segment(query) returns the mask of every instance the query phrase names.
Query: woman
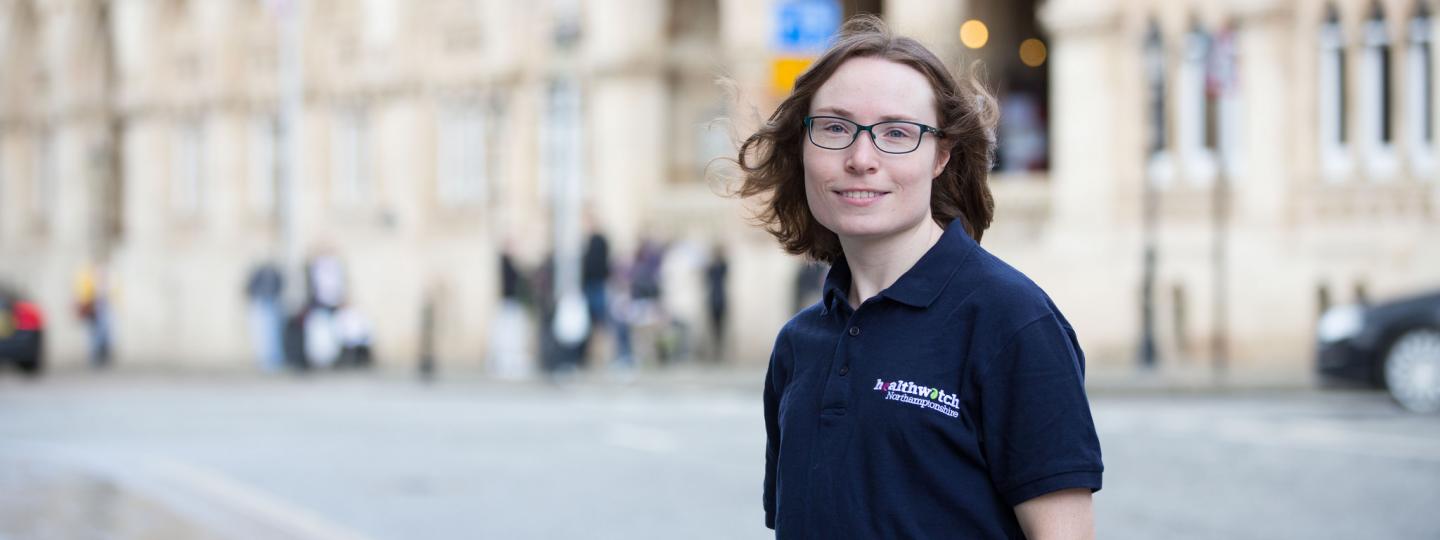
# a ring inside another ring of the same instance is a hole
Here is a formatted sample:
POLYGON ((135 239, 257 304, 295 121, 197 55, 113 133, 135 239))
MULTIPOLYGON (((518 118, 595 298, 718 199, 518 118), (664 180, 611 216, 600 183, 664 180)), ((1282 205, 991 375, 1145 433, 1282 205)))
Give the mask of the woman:
POLYGON ((740 146, 741 196, 764 198, 760 219, 788 252, 832 264, 820 302, 800 312, 779 331, 763 391, 768 439, 764 497, 767 524, 782 538, 1093 538, 1091 494, 1102 486, 1100 449, 1083 386, 1083 356, 1069 322, 1033 282, 977 245, 994 211, 986 180, 992 161, 997 110, 983 88, 959 85, 935 55, 910 38, 893 36, 878 18, 861 17, 848 21, 834 45, 805 72, 765 126, 740 146))

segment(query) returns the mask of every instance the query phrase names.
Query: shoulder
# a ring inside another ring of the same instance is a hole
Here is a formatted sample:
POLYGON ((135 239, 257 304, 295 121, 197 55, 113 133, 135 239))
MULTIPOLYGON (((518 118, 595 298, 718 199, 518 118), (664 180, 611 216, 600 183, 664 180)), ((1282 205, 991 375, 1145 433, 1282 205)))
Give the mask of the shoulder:
POLYGON ((823 305, 818 302, 807 307, 794 315, 782 326, 777 335, 776 346, 777 350, 783 345, 788 345, 799 337, 814 333, 821 327, 825 312, 823 305))
POLYGON ((956 313, 976 315, 972 319, 990 326, 992 331, 1015 330, 1050 314, 1060 318, 1059 311, 1047 293, 1024 273, 982 248, 977 248, 966 267, 955 278, 960 281, 959 294, 962 298, 956 298, 956 313))

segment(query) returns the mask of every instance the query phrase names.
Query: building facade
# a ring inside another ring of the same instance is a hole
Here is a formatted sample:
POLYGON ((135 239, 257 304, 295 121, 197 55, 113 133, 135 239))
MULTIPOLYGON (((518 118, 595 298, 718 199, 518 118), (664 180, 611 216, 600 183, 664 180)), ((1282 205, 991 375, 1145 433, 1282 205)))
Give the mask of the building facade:
MULTIPOLYGON (((730 258, 731 362, 760 366, 789 311, 796 262, 747 221, 747 203, 723 196, 734 176, 722 160, 780 99, 788 53, 777 48, 787 0, 554 0, 529 4, 483 0, 0 0, 0 278, 31 292, 51 314, 50 350, 56 363, 79 363, 84 355, 83 328, 71 313, 73 275, 86 265, 103 265, 114 288, 116 345, 120 363, 212 367, 251 365, 242 288, 249 268, 262 259, 296 261, 319 250, 338 254, 347 267, 352 305, 372 320, 380 363, 402 367, 417 358, 426 295, 435 299, 437 353, 443 365, 484 366, 499 287, 497 253, 507 244, 531 267, 578 235, 580 207, 593 213, 623 260, 645 235, 691 246, 721 243, 730 258), (295 82, 296 112, 286 112, 285 84, 295 82), (286 20, 296 21, 298 39, 285 41, 286 20)), ((992 180, 998 214, 984 244, 1046 287, 1076 326, 1093 366, 1136 365, 1148 320, 1159 368, 1226 361, 1233 368, 1308 370, 1314 322, 1325 306, 1440 286, 1440 228, 1433 6, 1419 0, 1230 2, 849 0, 829 4, 839 16, 875 12, 962 69, 979 58, 1002 105, 1000 164, 992 180), (988 40, 961 43, 963 22, 985 22, 988 40)), ((701 316, 698 269, 672 272, 672 309, 683 317, 701 316)))

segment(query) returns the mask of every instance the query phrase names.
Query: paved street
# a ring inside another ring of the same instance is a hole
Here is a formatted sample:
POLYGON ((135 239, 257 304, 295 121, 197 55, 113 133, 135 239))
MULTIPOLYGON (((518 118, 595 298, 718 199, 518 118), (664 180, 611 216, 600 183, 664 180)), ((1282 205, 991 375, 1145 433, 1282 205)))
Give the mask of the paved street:
MULTIPOLYGON (((758 504, 763 445, 758 390, 742 374, 708 385, 705 377, 644 377, 630 385, 596 379, 563 386, 471 380, 424 385, 396 377, 344 374, 299 379, 72 373, 28 383, 6 373, 0 380, 0 539, 65 538, 190 538, 405 539, 444 538, 767 538, 758 504)), ((1440 416, 1406 416, 1375 392, 1183 395, 1109 393, 1092 397, 1107 464, 1106 487, 1096 498, 1099 537, 1125 539, 1438 538, 1440 530, 1440 416)))

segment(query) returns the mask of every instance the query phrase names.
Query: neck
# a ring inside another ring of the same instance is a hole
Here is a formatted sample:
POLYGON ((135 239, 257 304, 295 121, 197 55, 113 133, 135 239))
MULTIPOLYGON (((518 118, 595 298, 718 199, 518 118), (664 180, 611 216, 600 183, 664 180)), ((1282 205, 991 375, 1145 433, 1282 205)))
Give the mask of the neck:
POLYGON ((945 231, 931 219, 925 219, 919 226, 890 236, 875 238, 841 238, 840 242, 851 274, 851 285, 848 297, 852 308, 857 308, 863 301, 872 297, 891 285, 917 262, 940 238, 945 231))

